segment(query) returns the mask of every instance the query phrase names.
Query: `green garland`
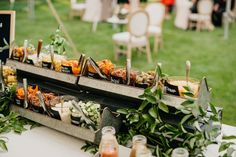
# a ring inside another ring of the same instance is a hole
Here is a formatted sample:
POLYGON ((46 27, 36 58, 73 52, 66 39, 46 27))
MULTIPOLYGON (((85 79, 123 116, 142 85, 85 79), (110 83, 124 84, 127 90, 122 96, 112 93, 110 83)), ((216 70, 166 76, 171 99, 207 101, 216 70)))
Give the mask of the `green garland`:
MULTIPOLYGON (((154 87, 145 89, 144 94, 139 97, 143 99, 142 103, 138 109, 131 108, 127 109, 120 109, 116 111, 125 116, 124 123, 126 130, 118 134, 118 139, 122 139, 122 141, 126 141, 130 140, 134 135, 141 134, 147 137, 148 143, 150 147, 153 151, 153 154, 159 157, 167 157, 171 156, 172 150, 177 147, 181 147, 186 148, 189 152, 191 156, 196 157, 194 156, 202 157, 204 156, 204 152, 207 146, 211 144, 220 144, 216 139, 220 132, 220 127, 212 127, 212 124, 215 123, 221 124, 218 111, 213 104, 209 104, 212 112, 211 114, 207 114, 207 112, 192 99, 193 93, 189 87, 184 87, 188 91, 184 94, 188 99, 182 103, 180 107, 176 108, 174 112, 162 101, 163 93, 160 81, 158 81, 158 85, 154 87), (178 123, 167 123, 164 118, 163 113, 176 116, 181 118, 178 123), (189 129, 190 126, 193 129, 189 129)), ((230 146, 234 143, 228 142, 222 142, 220 147, 219 152, 227 151, 222 157, 230 157, 235 150, 230 146)), ((157 71, 159 74, 159 76, 166 76, 161 73, 160 65, 157 71)), ((234 138, 232 135, 230 139, 234 138)))
POLYGON ((30 129, 34 128, 34 127, 38 126, 38 124, 34 122, 24 118, 20 117, 19 114, 18 114, 14 112, 10 112, 10 105, 14 103, 13 102, 15 98, 16 87, 14 86, 10 86, 12 87, 7 87, 3 93, 1 93, 0 99, 0 150, 5 151, 7 151, 8 150, 7 145, 7 138, 3 136, 1 136, 1 134, 9 133, 9 132, 13 131, 16 133, 20 134, 24 131, 28 129, 25 128, 26 125, 30 125, 31 126, 30 129))

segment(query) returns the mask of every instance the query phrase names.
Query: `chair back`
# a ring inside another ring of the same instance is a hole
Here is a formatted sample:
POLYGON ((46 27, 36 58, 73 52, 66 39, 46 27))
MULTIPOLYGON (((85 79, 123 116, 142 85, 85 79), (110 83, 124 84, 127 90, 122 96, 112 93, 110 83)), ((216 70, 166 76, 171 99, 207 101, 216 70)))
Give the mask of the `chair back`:
POLYGON ((201 14, 210 15, 212 12, 213 8, 213 4, 212 0, 200 0, 197 7, 198 7, 198 11, 200 15, 201 14))
POLYGON ((140 0, 130 0, 130 12, 134 12, 138 10, 139 10, 140 4, 140 0))
POLYGON ((148 5, 145 9, 148 14, 149 14, 150 20, 150 25, 161 26, 163 22, 165 14, 165 6, 161 3, 152 3, 148 5))
POLYGON ((147 34, 147 30, 149 25, 149 16, 147 12, 145 11, 140 10, 136 11, 130 14, 128 22, 128 30, 130 33, 132 35, 136 37, 140 37, 145 35, 147 34))

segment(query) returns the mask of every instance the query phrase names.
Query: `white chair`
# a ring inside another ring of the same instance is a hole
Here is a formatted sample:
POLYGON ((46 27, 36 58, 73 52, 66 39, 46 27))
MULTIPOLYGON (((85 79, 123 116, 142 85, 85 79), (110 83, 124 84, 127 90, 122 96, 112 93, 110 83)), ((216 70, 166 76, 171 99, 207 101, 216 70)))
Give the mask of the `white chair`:
POLYGON ((70 13, 70 17, 73 18, 74 16, 78 16, 82 17, 85 10, 86 9, 85 4, 86 3, 77 3, 77 0, 70 0, 70 6, 71 4, 70 13))
POLYGON ((147 32, 149 24, 149 17, 147 13, 147 12, 139 10, 130 14, 128 18, 128 32, 117 33, 113 35, 112 40, 113 38, 115 55, 115 60, 119 59, 118 58, 119 53, 122 52, 126 54, 128 59, 131 59, 132 53, 132 48, 138 48, 138 50, 146 51, 147 59, 148 63, 152 62, 152 58, 151 57, 149 40, 148 36, 148 32, 147 32), (127 50, 121 49, 121 46, 126 46, 127 48, 127 50))
POLYGON ((138 10, 139 10, 140 6, 140 0, 132 0, 128 1, 130 2, 130 12, 134 12, 138 10))
POLYGON ((214 28, 211 21, 211 16, 213 9, 213 4, 212 0, 200 0, 198 3, 197 10, 198 8, 198 13, 196 14, 197 13, 190 14, 189 19, 189 27, 192 28, 194 26, 196 26, 196 30, 199 31, 206 28, 206 29, 211 30, 214 28))
POLYGON ((174 23, 176 27, 181 29, 186 30, 188 27, 188 22, 190 13, 191 15, 190 9, 193 4, 191 1, 187 0, 177 0, 176 3, 176 15, 174 23))
POLYGON ((148 14, 149 14, 150 20, 150 24, 148 28, 148 32, 149 36, 154 36, 154 51, 157 52, 159 44, 163 44, 162 33, 162 25, 164 20, 165 14, 165 6, 163 4, 159 3, 150 3, 145 9, 148 14))

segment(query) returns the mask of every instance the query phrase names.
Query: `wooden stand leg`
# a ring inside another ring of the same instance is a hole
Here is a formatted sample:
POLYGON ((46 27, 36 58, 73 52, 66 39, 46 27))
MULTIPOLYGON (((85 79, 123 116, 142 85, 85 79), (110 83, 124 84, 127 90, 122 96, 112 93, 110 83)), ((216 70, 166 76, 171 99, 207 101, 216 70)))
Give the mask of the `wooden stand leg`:
POLYGON ((150 49, 150 45, 148 40, 146 44, 146 49, 147 59, 148 63, 151 63, 152 61, 150 49))
POLYGON ((114 57, 115 61, 118 61, 118 56, 119 58, 118 54, 119 56, 118 52, 119 54, 118 49, 116 43, 114 43, 114 57))
POLYGON ((130 59, 131 60, 132 53, 132 49, 131 45, 128 45, 127 50, 127 59, 130 59))
POLYGON ((157 54, 158 50, 159 43, 159 39, 158 35, 155 35, 154 38, 154 52, 156 52, 157 54))

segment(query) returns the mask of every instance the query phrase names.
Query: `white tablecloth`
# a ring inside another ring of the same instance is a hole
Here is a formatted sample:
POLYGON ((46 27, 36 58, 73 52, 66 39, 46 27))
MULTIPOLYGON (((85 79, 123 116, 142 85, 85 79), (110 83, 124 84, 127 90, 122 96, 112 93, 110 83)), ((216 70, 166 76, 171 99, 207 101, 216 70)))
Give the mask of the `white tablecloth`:
MULTIPOLYGON (((83 141, 68 135, 59 132, 49 128, 41 126, 25 132, 24 131, 22 135, 18 135, 14 133, 10 133, 1 136, 5 136, 9 139, 8 143, 8 152, 0 152, 0 157, 91 157, 92 155, 88 153, 83 152, 80 148, 84 143, 83 141)), ((227 125, 223 125, 222 133, 229 135, 236 135, 236 127, 229 126, 227 125)), ((212 144, 206 153, 207 157, 217 157, 218 146, 212 144)), ((120 146, 120 156, 125 157, 129 156, 129 149, 120 146)))

